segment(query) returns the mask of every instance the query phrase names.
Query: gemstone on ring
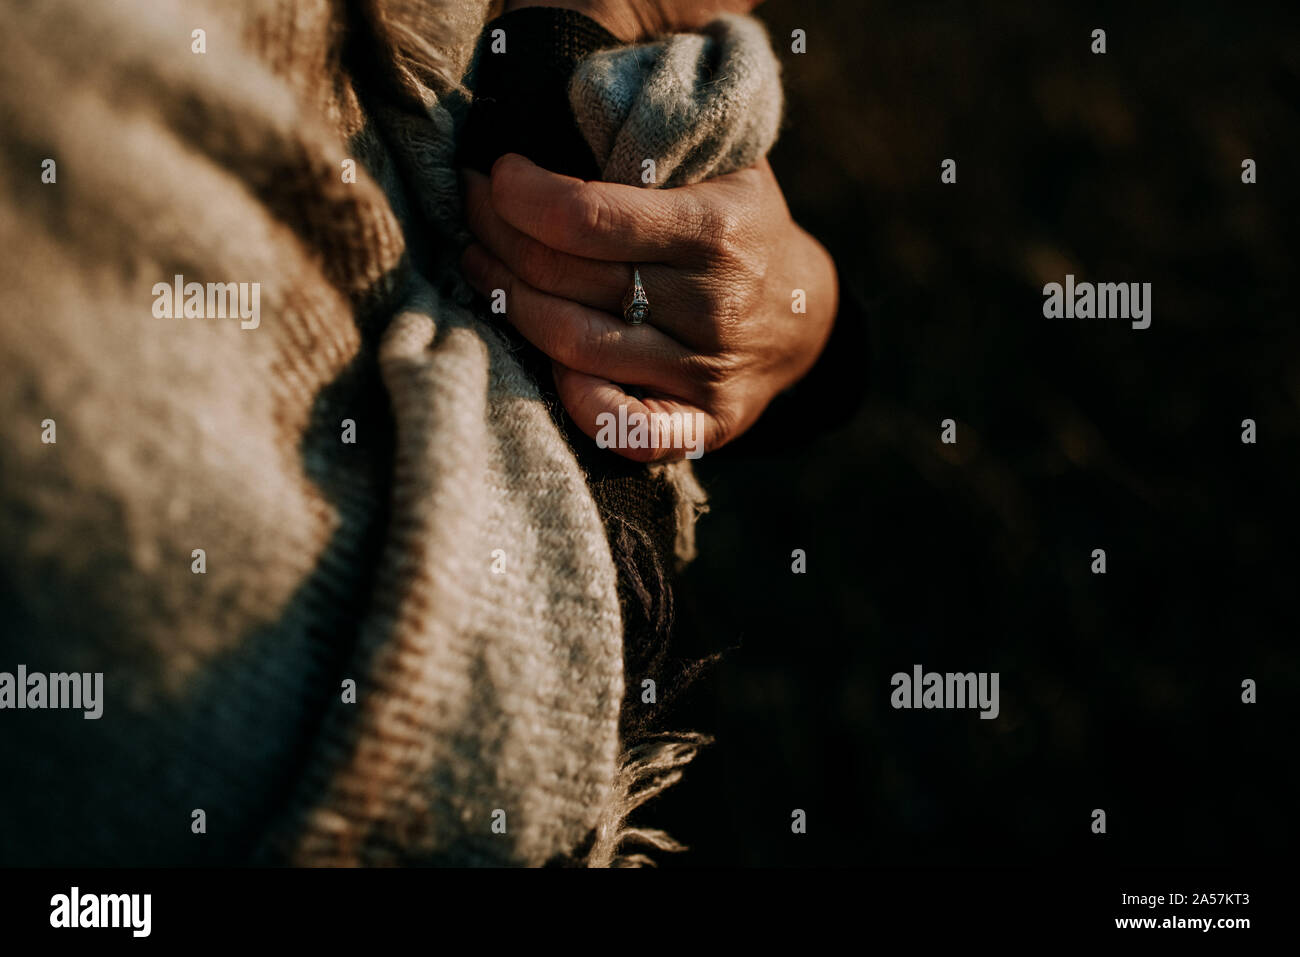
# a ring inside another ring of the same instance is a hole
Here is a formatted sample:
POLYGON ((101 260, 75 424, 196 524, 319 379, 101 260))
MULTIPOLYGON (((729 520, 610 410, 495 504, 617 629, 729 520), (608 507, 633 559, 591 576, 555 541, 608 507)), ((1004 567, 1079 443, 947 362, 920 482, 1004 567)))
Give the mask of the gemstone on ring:
POLYGON ((650 305, 638 269, 634 267, 634 273, 632 285, 624 296, 623 305, 623 314, 625 321, 631 324, 642 324, 650 318, 650 305))

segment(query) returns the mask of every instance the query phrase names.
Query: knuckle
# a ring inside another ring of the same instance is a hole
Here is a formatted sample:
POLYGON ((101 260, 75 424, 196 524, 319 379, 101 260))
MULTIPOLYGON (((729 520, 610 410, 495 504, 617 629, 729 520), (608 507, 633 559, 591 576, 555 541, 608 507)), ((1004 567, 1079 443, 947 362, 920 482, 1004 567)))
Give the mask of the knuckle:
POLYGON ((745 320, 753 311, 755 279, 751 268, 743 264, 735 264, 724 270, 717 270, 704 295, 705 305, 716 346, 721 348, 733 343, 745 325, 745 320))
POLYGON ((723 354, 710 356, 694 355, 686 360, 686 373, 696 385, 705 405, 713 407, 721 403, 727 397, 739 364, 729 355, 723 354))
POLYGON ((609 327, 600 313, 572 303, 557 300, 557 314, 554 322, 557 350, 562 353, 554 356, 563 364, 575 369, 594 374, 605 373, 617 364, 624 345, 620 331, 609 327))
POLYGON ((548 356, 566 366, 575 367, 580 338, 573 333, 572 316, 568 315, 562 301, 548 298, 544 302, 538 316, 536 345, 548 356))
POLYGON ((732 321, 734 317, 743 311, 743 295, 736 287, 739 279, 729 269, 726 274, 715 275, 704 293, 704 299, 708 315, 716 325, 724 325, 732 321))
POLYGON ((563 272, 557 264, 555 254, 541 243, 531 240, 521 243, 518 253, 518 271, 521 278, 536 288, 551 291, 555 290, 563 272))
POLYGON ((621 332, 608 328, 597 313, 584 311, 580 339, 586 363, 594 370, 608 368, 613 364, 623 343, 621 332))
POLYGON ((600 235, 608 233, 614 228, 616 217, 614 210, 606 197, 589 183, 582 183, 574 186, 568 198, 562 205, 564 226, 568 232, 584 235, 600 235))
POLYGON ((703 298, 699 321, 693 322, 689 332, 689 346, 695 351, 708 356, 715 356, 723 351, 731 341, 731 331, 735 324, 729 310, 729 300, 717 294, 706 294, 703 298))
POLYGON ((707 250, 714 261, 730 263, 743 262, 745 258, 745 251, 749 244, 749 232, 747 222, 741 213, 732 206, 711 209, 705 218, 705 233, 707 250))

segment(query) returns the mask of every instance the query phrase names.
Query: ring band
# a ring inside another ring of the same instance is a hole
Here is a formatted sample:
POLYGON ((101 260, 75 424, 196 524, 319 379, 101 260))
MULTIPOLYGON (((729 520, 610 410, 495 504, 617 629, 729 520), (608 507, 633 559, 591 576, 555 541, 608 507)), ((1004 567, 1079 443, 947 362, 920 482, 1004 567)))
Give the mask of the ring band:
POLYGON ((628 324, 642 324, 650 318, 650 305, 639 273, 639 269, 634 267, 634 272, 632 284, 625 295, 623 301, 623 317, 628 324))

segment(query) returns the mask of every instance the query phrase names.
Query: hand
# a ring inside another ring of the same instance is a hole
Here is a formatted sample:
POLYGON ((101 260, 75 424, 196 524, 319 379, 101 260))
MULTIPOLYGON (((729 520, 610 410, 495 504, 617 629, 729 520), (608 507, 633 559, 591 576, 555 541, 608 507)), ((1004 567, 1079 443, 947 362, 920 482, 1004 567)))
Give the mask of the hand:
POLYGON ((506 0, 505 13, 531 5, 570 9, 583 14, 594 20, 625 43, 635 42, 666 33, 691 31, 703 26, 722 13, 749 13, 762 0, 506 0))
MULTIPOLYGON (((600 427, 597 417, 626 405, 628 413, 702 413, 705 451, 715 449, 749 428, 774 396, 806 374, 827 340, 838 304, 834 264, 824 249, 793 222, 767 162, 695 185, 671 189, 649 189, 576 179, 547 171, 512 153, 498 160, 489 176, 465 172, 468 224, 478 241, 467 248, 461 264, 467 278, 484 296, 505 289, 507 321, 552 359, 559 398, 582 431, 595 439, 600 427), (622 319, 622 300, 637 264, 650 302, 650 321, 631 326, 622 319), (802 290, 807 312, 795 312, 796 290, 802 290), (639 387, 635 397, 623 387, 639 387)), ((621 448, 617 451, 640 462, 681 458, 681 448, 621 448)))

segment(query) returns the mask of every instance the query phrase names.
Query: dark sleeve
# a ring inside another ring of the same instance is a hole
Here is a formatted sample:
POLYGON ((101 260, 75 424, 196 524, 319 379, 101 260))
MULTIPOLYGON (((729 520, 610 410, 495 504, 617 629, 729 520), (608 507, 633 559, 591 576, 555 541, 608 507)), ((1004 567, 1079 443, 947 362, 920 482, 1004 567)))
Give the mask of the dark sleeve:
POLYGON ((575 12, 558 8, 530 7, 508 13, 488 23, 481 37, 467 84, 475 96, 460 137, 459 164, 487 174, 496 158, 513 151, 552 171, 589 180, 600 178, 596 161, 578 127, 569 103, 568 85, 578 63, 593 52, 622 45, 618 39, 593 20, 575 12), (499 29, 504 31, 505 53, 492 53, 492 33, 499 29))

